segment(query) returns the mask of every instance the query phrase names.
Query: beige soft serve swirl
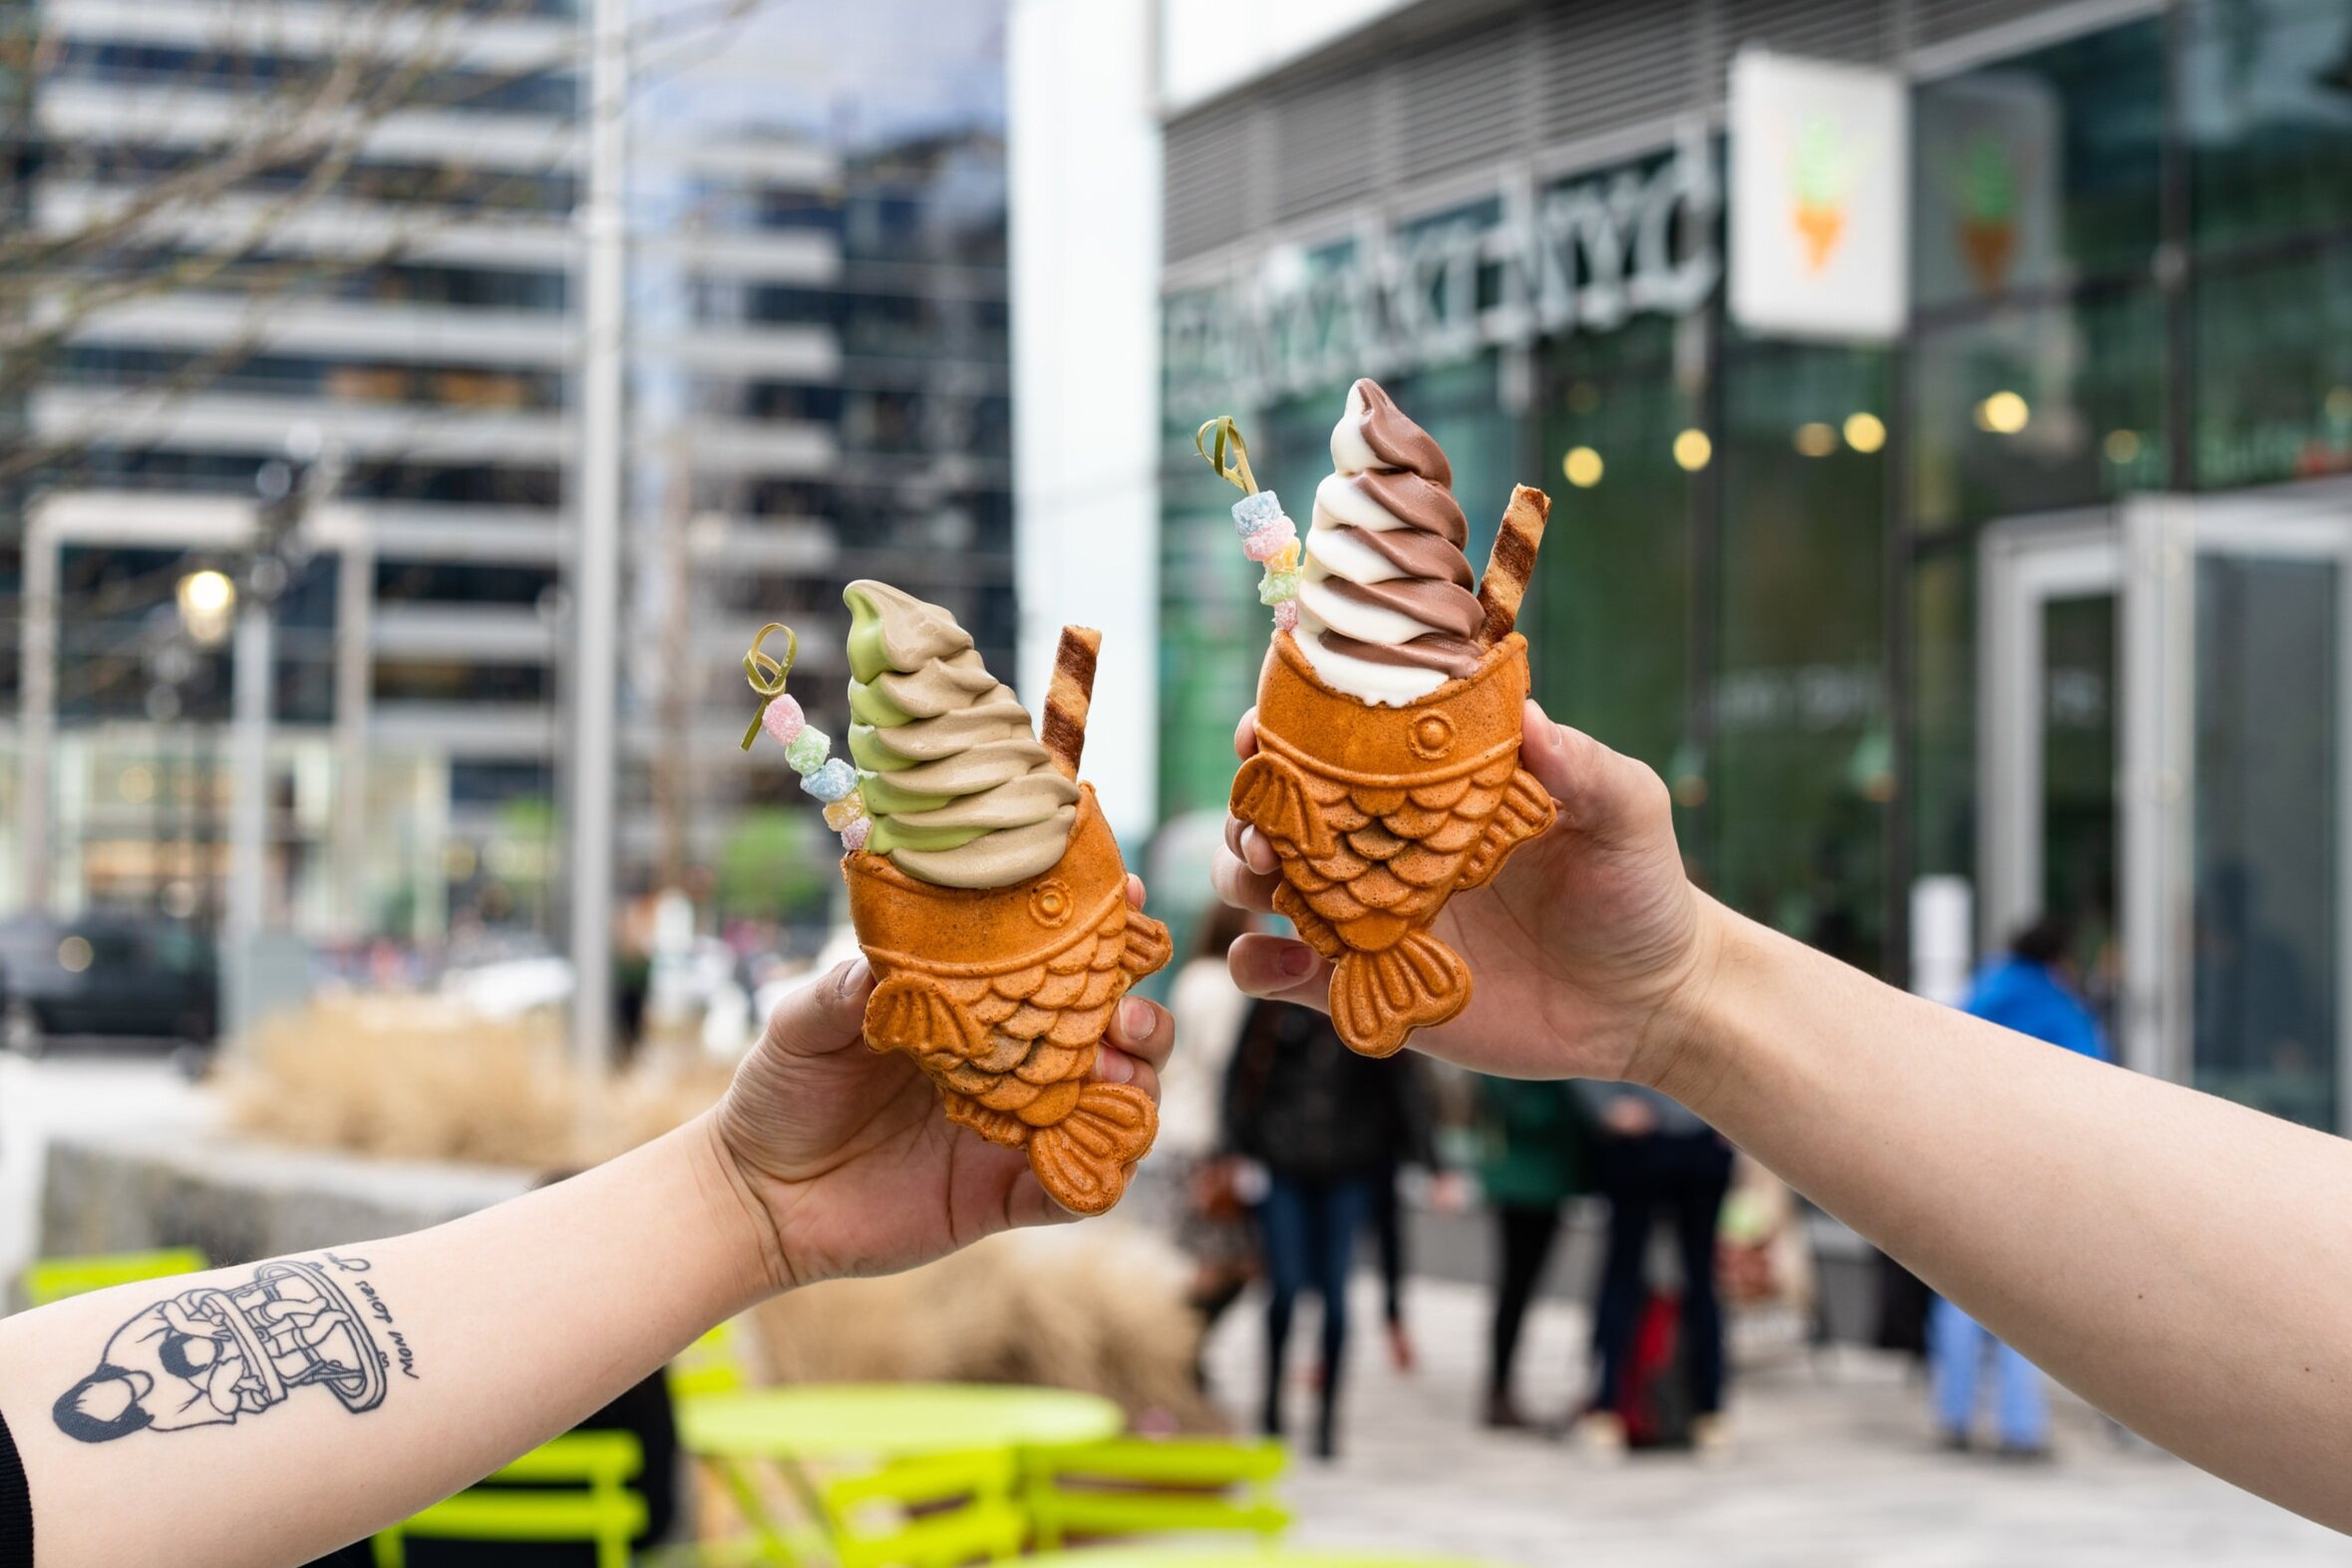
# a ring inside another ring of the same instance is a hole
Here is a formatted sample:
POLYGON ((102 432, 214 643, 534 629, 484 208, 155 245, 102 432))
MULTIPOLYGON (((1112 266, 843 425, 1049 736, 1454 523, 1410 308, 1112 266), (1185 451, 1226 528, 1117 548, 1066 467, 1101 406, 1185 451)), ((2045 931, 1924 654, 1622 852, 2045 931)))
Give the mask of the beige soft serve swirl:
POLYGON ((874 824, 866 847, 919 879, 957 887, 1002 887, 1047 870, 1063 856, 1076 815, 1078 786, 1055 770, 1022 705, 985 668, 968 634, 946 611, 882 583, 861 579, 843 592, 853 617, 849 641, 852 756, 861 770, 859 788, 874 824))

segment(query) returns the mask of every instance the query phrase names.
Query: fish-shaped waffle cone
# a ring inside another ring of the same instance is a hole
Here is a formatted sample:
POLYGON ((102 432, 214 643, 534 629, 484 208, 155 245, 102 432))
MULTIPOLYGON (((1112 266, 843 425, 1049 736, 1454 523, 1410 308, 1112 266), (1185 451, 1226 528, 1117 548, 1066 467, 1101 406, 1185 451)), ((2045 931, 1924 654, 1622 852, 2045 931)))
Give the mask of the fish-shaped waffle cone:
POLYGON ((1273 905, 1334 968, 1329 988, 1332 1020, 1344 1043, 1360 1054, 1382 1058, 1399 1051, 1414 1030, 1448 1022, 1468 1005, 1473 982, 1461 958, 1427 930, 1453 892, 1488 881, 1515 847, 1549 827, 1556 808, 1542 785, 1519 766, 1523 704, 1530 686, 1525 639, 1514 632, 1491 647, 1474 672, 1402 707, 1373 706, 1319 680, 1290 632, 1278 632, 1261 676, 1257 721, 1258 752, 1241 767, 1231 789, 1230 810, 1264 834, 1278 856, 1280 877, 1273 905))
POLYGON ((1002 888, 965 889, 935 885, 907 876, 883 857, 859 849, 842 860, 855 934, 879 981, 865 1011, 864 1034, 871 1049, 906 1051, 941 1089, 947 1116, 999 1144, 1023 1149, 1045 1190, 1067 1209, 1092 1216, 1115 1206, 1157 1133, 1157 1107, 1144 1091, 1092 1077, 1114 1010, 1133 982, 1164 967, 1173 952, 1167 927, 1128 904, 1124 860, 1090 786, 1083 786, 1076 820, 1063 858, 1046 872, 1002 888))

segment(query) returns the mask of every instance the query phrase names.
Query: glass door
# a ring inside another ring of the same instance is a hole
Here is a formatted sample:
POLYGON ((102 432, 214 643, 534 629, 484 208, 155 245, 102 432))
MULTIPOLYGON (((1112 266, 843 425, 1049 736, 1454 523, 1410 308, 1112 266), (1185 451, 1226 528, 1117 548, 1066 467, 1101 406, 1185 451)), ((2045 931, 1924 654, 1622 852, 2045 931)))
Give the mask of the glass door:
POLYGON ((2352 1127, 2352 1106, 2343 1091, 2352 1040, 2342 981, 2352 966, 2352 783, 2344 746, 2352 727, 2352 488, 2329 484, 2206 497, 2138 496, 2112 509, 2004 523, 1986 531, 1979 558, 1979 939, 1989 953, 2030 918, 2057 913, 2074 925, 2082 982, 2109 1019, 2124 1062, 2318 1127, 2352 1127))

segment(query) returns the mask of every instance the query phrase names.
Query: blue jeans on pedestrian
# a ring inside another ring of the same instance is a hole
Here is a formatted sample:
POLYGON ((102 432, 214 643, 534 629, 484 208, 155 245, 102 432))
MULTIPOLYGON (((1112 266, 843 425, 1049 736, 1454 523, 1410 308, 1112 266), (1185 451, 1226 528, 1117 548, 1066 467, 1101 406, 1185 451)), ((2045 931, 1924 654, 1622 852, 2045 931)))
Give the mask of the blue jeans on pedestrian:
POLYGON ((1366 1226, 1374 1198, 1374 1178, 1311 1179, 1273 1172, 1259 1213, 1269 1288, 1264 1429, 1271 1434, 1280 1432, 1285 1354, 1299 1294, 1311 1288, 1320 1299, 1324 1387, 1318 1435, 1327 1450, 1331 1436, 1347 1332, 1347 1289, 1357 1238, 1366 1226))
POLYGON ((1988 1352, 1993 1363, 1994 1424, 1997 1440, 2006 1447, 2038 1449, 2048 1441, 2048 1408, 2043 1376, 2036 1367, 1940 1296, 1931 1305, 1928 1329, 1935 1411, 1939 1424, 1948 1435, 1967 1436, 1975 1426, 1981 1376, 1988 1352))

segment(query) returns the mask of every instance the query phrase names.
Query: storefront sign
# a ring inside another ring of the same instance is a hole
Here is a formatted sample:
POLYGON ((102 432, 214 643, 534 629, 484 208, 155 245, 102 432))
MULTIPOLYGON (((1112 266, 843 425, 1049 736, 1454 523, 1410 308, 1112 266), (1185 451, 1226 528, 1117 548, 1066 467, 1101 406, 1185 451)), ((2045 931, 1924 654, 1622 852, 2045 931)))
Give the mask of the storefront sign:
POLYGON ((1731 310, 1742 328, 1759 334, 1881 340, 1901 333, 1907 313, 1908 186, 1907 98, 1901 78, 1889 72, 1801 60, 1750 49, 1736 57, 1731 76, 1731 310))
POLYGON ((1587 178, 1528 195, 1502 194, 1444 215, 1375 231, 1311 252, 1288 246, 1267 254, 1228 285, 1173 295, 1168 301, 1164 343, 1172 398, 1181 403, 1212 392, 1228 402, 1257 403, 1318 389, 1358 376, 1400 373, 1582 328, 1605 330, 1640 312, 1682 314, 1702 305, 1722 274, 1717 237, 1721 187, 1705 141, 1693 136, 1655 165, 1587 178))

